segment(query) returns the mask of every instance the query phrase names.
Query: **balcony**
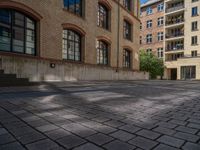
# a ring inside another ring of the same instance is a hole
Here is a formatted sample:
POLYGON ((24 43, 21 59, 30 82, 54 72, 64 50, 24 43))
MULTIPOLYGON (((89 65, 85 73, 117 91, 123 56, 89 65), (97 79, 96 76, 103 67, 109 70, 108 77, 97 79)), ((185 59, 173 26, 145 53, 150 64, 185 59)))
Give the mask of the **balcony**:
POLYGON ((176 19, 172 19, 168 21, 166 21, 165 25, 168 26, 176 24, 180 24, 184 22, 185 21, 184 18, 178 18, 176 19))
POLYGON ((166 13, 170 13, 176 11, 183 9, 184 9, 184 3, 180 3, 182 4, 179 4, 173 7, 167 8, 166 9, 166 13))
POLYGON ((174 38, 177 37, 175 38, 179 37, 184 36, 184 32, 175 32, 177 33, 166 34, 166 39, 174 38))
POLYGON ((180 51, 184 50, 184 45, 182 44, 178 45, 172 46, 167 46, 165 50, 166 52, 175 51, 180 51))

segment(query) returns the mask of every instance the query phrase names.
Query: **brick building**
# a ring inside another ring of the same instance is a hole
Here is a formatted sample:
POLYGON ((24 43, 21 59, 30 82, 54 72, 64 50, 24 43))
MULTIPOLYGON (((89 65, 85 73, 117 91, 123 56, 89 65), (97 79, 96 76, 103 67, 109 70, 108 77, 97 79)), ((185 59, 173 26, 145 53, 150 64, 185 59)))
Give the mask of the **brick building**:
POLYGON ((36 0, 32 1, 22 0, 0 0, 0 68, 9 73, 15 73, 19 77, 24 77, 28 78, 32 81, 51 80, 112 80, 146 79, 149 75, 139 71, 139 61, 138 57, 139 43, 139 34, 140 22, 138 18, 139 12, 139 0, 56 0, 36 0))
POLYGON ((164 38, 164 0, 150 0, 145 3, 141 5, 141 12, 140 16, 141 22, 141 29, 140 38, 141 50, 144 50, 150 53, 152 53, 160 58, 163 58, 164 38))

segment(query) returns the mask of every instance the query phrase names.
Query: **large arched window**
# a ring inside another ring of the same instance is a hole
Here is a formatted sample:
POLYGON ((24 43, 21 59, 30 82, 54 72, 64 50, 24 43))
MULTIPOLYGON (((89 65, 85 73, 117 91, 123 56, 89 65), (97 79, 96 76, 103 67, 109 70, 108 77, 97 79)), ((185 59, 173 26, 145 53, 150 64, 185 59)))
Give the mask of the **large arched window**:
POLYGON ((96 47, 97 49, 97 64, 106 65, 108 65, 108 47, 109 47, 107 43, 103 41, 99 40, 98 39, 96 47))
POLYGON ((36 55, 36 21, 22 13, 12 9, 0 9, 0 51, 4 51, 11 52, 27 54, 36 55))
POLYGON ((69 30, 67 29, 63 31, 63 59, 65 59, 75 61, 81 61, 81 35, 78 33, 72 30, 69 30))
POLYGON ((105 29, 109 29, 109 10, 103 5, 99 3, 98 6, 98 26, 104 28, 105 29))

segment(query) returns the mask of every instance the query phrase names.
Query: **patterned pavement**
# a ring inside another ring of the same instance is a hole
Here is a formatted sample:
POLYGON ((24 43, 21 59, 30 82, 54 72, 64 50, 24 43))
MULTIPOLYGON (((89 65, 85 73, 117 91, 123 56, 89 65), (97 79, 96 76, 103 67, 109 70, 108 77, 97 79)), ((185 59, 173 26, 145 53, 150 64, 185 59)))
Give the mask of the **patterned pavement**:
POLYGON ((122 82, 74 82, 52 83, 44 83, 40 85, 32 87, 12 87, 0 89, 0 150, 65 150, 125 150, 176 150, 180 149, 185 150, 200 150, 200 82, 196 81, 126 81, 122 82))

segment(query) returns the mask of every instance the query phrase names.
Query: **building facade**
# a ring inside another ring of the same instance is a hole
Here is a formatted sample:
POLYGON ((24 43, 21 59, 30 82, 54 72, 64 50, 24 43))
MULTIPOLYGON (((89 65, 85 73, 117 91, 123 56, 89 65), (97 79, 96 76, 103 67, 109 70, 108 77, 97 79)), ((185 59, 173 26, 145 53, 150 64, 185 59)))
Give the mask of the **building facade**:
POLYGON ((141 5, 141 12, 140 17, 141 21, 141 25, 140 42, 141 46, 140 50, 144 50, 149 53, 153 53, 155 55, 160 58, 163 58, 164 54, 163 50, 164 48, 164 0, 150 0, 145 3, 141 5))
POLYGON ((200 79, 200 42, 200 36, 199 38, 200 32, 199 28, 200 20, 200 0, 165 0, 166 11, 165 14, 165 22, 166 20, 165 31, 166 36, 165 45, 165 60, 166 70, 165 75, 167 79, 177 80, 194 79, 200 79))
POLYGON ((61 80, 65 81, 72 80, 121 80, 144 79, 148 79, 148 74, 139 71, 139 60, 138 56, 139 48, 139 34, 140 22, 138 18, 139 14, 139 0, 55 0, 36 0, 32 1, 22 0, 0 0, 0 68, 9 73, 16 73, 18 77, 25 77, 33 81, 61 80))

